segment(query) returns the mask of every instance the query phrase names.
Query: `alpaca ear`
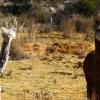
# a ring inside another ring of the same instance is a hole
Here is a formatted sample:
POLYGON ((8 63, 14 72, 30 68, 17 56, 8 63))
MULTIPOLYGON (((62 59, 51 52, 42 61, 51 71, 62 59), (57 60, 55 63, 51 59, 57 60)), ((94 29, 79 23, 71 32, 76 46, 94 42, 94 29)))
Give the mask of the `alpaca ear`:
POLYGON ((8 31, 9 30, 4 27, 1 27, 2 31, 2 32, 7 33, 8 31))

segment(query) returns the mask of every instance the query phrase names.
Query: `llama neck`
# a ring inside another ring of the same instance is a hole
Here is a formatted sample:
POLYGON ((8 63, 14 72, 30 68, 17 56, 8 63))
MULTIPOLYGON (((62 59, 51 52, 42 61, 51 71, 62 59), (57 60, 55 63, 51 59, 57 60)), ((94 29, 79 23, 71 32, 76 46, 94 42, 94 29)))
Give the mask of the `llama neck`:
POLYGON ((95 48, 96 60, 98 60, 100 63, 100 40, 99 42, 96 38, 95 40, 95 48))
POLYGON ((5 68, 9 58, 9 54, 10 46, 12 39, 13 38, 7 38, 9 39, 4 39, 2 45, 1 53, 0 58, 0 72, 3 72, 5 68))

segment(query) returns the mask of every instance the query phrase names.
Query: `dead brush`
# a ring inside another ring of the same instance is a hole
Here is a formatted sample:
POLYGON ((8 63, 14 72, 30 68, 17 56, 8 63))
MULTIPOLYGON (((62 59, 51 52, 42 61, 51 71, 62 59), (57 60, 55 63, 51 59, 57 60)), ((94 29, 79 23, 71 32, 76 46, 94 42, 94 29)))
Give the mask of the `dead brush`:
POLYGON ((53 100, 54 96, 54 95, 55 94, 50 91, 46 89, 38 91, 37 91, 35 95, 35 99, 36 98, 39 100, 53 100))
POLYGON ((31 51, 33 52, 34 51, 39 51, 40 49, 40 45, 35 43, 22 43, 21 46, 23 50, 27 52, 28 51, 32 52, 31 51))
POLYGON ((71 18, 67 20, 65 20, 63 21, 61 26, 63 33, 63 37, 66 38, 70 38, 72 34, 73 33, 74 33, 76 29, 75 28, 75 24, 73 19, 71 18))
POLYGON ((76 51, 77 46, 73 45, 70 45, 66 42, 56 42, 52 44, 48 47, 47 46, 46 52, 52 53, 56 52, 65 53, 74 53, 72 52, 76 51))
POLYGON ((91 52, 89 51, 94 50, 95 46, 93 43, 85 42, 85 41, 82 43, 78 43, 78 44, 84 51, 85 52, 91 52))
POLYGON ((23 66, 25 67, 20 67, 19 70, 32 70, 32 66, 23 66))
POLYGON ((92 30, 93 32, 93 18, 91 17, 92 18, 82 16, 80 15, 74 15, 73 18, 75 23, 76 31, 79 32, 88 33, 86 34, 91 33, 92 30))
POLYGON ((76 54, 81 53, 82 55, 82 53, 87 51, 88 50, 89 51, 93 49, 93 48, 92 44, 86 43, 88 42, 78 43, 69 43, 65 41, 61 41, 63 42, 55 42, 49 45, 46 49, 46 53, 52 53, 56 52, 63 53, 69 53, 76 54))
POLYGON ((28 18, 25 16, 21 16, 20 18, 16 18, 15 23, 16 21, 16 26, 17 36, 16 41, 15 39, 11 46, 11 57, 12 59, 16 59, 20 60, 21 59, 25 59, 30 58, 30 55, 27 54, 26 51, 30 51, 28 52, 32 51, 32 52, 37 50, 39 49, 39 45, 37 44, 33 44, 34 41, 35 43, 36 36, 35 36, 37 32, 37 28, 35 23, 35 19, 32 17, 31 16, 28 18))
POLYGON ((15 39, 11 45, 11 49, 10 50, 11 54, 10 52, 11 59, 18 60, 29 58, 30 57, 26 54, 24 52, 21 48, 20 44, 19 46, 17 39, 15 42, 15 39))

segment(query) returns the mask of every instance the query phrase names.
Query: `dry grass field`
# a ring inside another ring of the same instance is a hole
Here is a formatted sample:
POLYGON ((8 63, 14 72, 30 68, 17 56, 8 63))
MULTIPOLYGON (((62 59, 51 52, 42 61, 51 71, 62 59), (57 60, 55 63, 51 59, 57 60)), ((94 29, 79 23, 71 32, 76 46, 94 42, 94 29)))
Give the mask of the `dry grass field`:
POLYGON ((73 38, 66 40, 68 39, 65 40, 59 37, 52 37, 52 35, 56 35, 53 33, 50 37, 46 36, 41 38, 42 37, 38 37, 37 41, 34 45, 34 43, 25 44, 24 42, 21 46, 22 50, 26 53, 31 56, 29 59, 15 60, 9 60, 7 67, 4 74, 0 76, 0 84, 2 88, 1 99, 2 100, 86 100, 86 83, 84 77, 82 66, 82 61, 83 63, 84 58, 88 52, 94 49, 94 47, 93 43, 88 42, 84 40, 84 38, 82 34, 73 35, 73 38))

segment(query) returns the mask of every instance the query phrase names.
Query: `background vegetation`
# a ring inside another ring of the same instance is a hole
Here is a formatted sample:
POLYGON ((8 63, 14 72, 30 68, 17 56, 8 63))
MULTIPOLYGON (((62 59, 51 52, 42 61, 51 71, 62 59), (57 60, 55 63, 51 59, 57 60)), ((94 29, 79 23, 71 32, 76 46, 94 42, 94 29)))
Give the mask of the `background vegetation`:
MULTIPOLYGON (((16 39, 12 41, 10 55, 10 59, 6 69, 3 75, 0 75, 0 84, 2 88, 2 92, 1 94, 3 100, 77 100, 86 99, 86 85, 82 68, 83 67, 82 63, 87 53, 94 49, 94 18, 96 13, 100 11, 100 0, 2 0, 0 3, 0 26, 3 26, 7 28, 15 27, 17 34, 16 39)), ((2 40, 0 37, 0 45, 2 44, 2 40)))

